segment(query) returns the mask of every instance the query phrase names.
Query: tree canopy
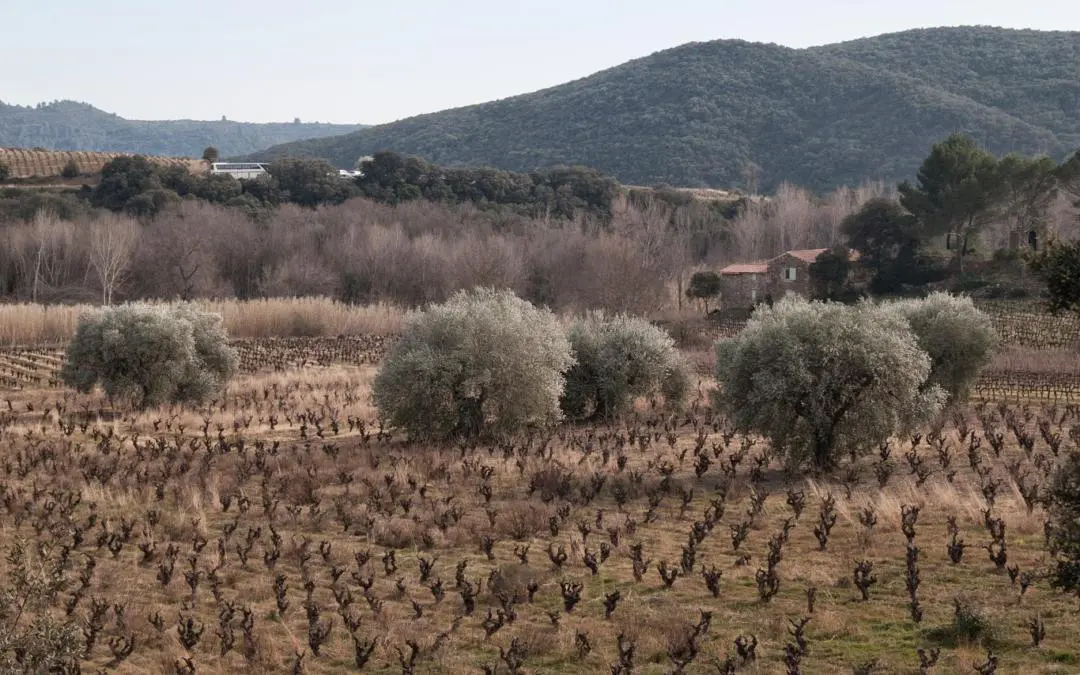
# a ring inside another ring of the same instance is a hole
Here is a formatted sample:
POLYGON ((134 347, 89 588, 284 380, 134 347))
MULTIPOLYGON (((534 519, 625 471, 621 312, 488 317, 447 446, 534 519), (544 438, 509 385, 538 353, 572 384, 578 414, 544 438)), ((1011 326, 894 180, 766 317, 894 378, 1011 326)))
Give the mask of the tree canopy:
POLYGON ((403 333, 381 365, 373 386, 373 398, 383 418, 416 438, 441 439, 512 433, 530 425, 544 426, 561 419, 559 403, 565 382, 565 374, 573 362, 571 347, 556 317, 550 311, 537 308, 508 291, 478 289, 460 292, 447 301, 410 314, 403 333))
POLYGON ((631 407, 635 398, 655 394, 662 394, 668 404, 677 407, 681 404, 690 386, 690 368, 676 347, 673 339, 662 329, 641 318, 624 315, 608 316, 601 312, 592 312, 574 321, 568 332, 575 362, 566 375, 566 384, 561 403, 562 409, 569 419, 606 419, 622 413, 631 407))
POLYGON ((738 337, 717 342, 717 402, 740 431, 762 434, 791 467, 807 465, 824 472, 833 469, 841 457, 867 451, 893 436, 906 432, 938 412, 946 396, 939 386, 926 384, 931 372, 931 358, 923 351, 905 319, 896 312, 867 302, 854 306, 786 298, 772 306, 758 308, 738 337))
POLYGON ((983 369, 988 365, 999 342, 998 335, 989 317, 977 308, 969 297, 959 297, 936 291, 925 298, 889 302, 884 307, 897 311, 908 323, 920 347, 931 359, 931 369, 925 386, 939 386, 949 397, 949 403, 965 401, 983 369))
POLYGON ((61 376, 65 383, 85 394, 100 384, 109 396, 124 398, 141 407, 170 403, 199 402, 221 391, 236 367, 236 354, 228 344, 220 316, 182 305, 171 306, 124 305, 99 310, 81 320, 69 345, 61 376))
POLYGON ((1000 177, 997 159, 967 135, 953 134, 946 139, 933 145, 930 154, 919 167, 915 184, 905 181, 898 186, 901 205, 918 220, 924 235, 937 236, 944 235, 955 240, 950 246, 960 264, 971 246, 971 240, 996 214, 995 207, 999 197, 1000 177))
POLYGON ((619 192, 619 183, 597 171, 581 167, 564 167, 526 173, 518 173, 489 168, 440 167, 418 157, 408 157, 382 150, 360 164, 362 175, 356 182, 364 196, 380 202, 394 204, 417 199, 454 202, 471 202, 482 207, 507 208, 535 217, 572 218, 579 212, 610 219, 613 200, 619 192))
POLYGON ((694 273, 691 277, 686 292, 687 297, 701 300, 704 302, 706 314, 708 312, 708 306, 709 300, 715 298, 720 294, 723 285, 722 278, 714 271, 709 270, 694 273))
POLYGON ((918 220, 896 202, 885 198, 877 198, 869 201, 857 212, 846 218, 841 225, 841 230, 847 239, 848 246, 860 253, 857 265, 865 269, 870 276, 870 289, 876 293, 889 293, 899 290, 903 284, 915 281, 916 262, 922 235, 918 220))
POLYGON ((1046 286, 1050 311, 1056 313, 1062 311, 1080 311, 1080 241, 1056 242, 1052 241, 1040 251, 1034 254, 1029 261, 1032 271, 1046 286))

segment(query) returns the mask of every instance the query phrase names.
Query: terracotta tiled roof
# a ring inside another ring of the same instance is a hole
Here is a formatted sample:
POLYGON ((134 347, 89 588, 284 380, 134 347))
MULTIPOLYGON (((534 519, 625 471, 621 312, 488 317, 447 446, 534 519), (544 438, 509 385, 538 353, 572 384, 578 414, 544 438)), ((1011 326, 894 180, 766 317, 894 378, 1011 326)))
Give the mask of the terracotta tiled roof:
POLYGON ((738 263, 730 265, 721 269, 719 273, 722 275, 761 274, 765 274, 768 270, 767 262, 755 262, 753 263, 738 263))
MULTIPOLYGON (((790 250, 776 257, 781 257, 785 255, 790 255, 808 263, 812 263, 829 249, 823 248, 814 249, 790 250)), ((849 259, 853 262, 858 260, 859 256, 858 252, 854 250, 849 250, 849 259)))
POLYGON ((780 255, 790 255, 808 263, 812 263, 816 261, 818 257, 828 249, 822 248, 817 249, 812 249, 794 250, 788 251, 780 255))
MULTIPOLYGON (((749 263, 735 263, 722 268, 719 273, 723 275, 764 274, 768 272, 768 264, 772 261, 780 258, 789 255, 808 263, 813 263, 828 249, 824 248, 804 249, 787 251, 767 261, 757 261, 749 263)), ((859 260, 859 253, 854 250, 850 250, 849 259, 853 262, 859 260)))

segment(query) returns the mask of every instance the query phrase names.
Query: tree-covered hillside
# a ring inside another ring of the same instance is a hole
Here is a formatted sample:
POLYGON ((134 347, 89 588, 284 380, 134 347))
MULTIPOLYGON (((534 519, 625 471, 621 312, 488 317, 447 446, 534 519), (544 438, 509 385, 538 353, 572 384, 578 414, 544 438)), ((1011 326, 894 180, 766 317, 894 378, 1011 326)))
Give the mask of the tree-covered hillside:
POLYGON ((871 66, 909 75, 1049 130, 1073 149, 1080 145, 1080 32, 1014 31, 977 27, 964 29, 927 29, 910 31, 822 47, 821 52, 850 59, 871 66))
POLYGON ((259 124, 228 121, 144 121, 128 120, 83 103, 62 101, 31 107, 8 105, 0 102, 0 147, 13 147, 118 152, 154 155, 200 157, 207 146, 214 146, 225 156, 254 152, 275 144, 305 139, 344 134, 359 129, 362 125, 339 125, 308 123, 283 123, 259 124))
POLYGON ((743 184, 750 164, 760 167, 760 187, 769 190, 785 180, 820 189, 877 178, 893 181, 912 176, 929 145, 954 132, 964 132, 994 152, 1042 152, 1060 158, 1080 146, 1080 33, 1050 33, 975 27, 910 31, 807 50, 729 40, 682 45, 560 86, 504 100, 415 117, 345 135, 282 145, 253 156, 263 160, 292 155, 323 157, 342 167, 353 167, 357 158, 384 149, 421 156, 438 164, 487 165, 519 171, 560 164, 583 164, 613 175, 624 183, 722 187, 743 184))

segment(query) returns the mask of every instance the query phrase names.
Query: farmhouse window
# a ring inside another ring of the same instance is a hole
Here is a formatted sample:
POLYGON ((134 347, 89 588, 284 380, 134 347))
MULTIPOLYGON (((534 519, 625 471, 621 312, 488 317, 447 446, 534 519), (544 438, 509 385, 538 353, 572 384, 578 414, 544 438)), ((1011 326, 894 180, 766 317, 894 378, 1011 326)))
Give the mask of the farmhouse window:
POLYGON ((786 281, 795 281, 797 277, 797 268, 793 267, 786 267, 784 277, 786 281))

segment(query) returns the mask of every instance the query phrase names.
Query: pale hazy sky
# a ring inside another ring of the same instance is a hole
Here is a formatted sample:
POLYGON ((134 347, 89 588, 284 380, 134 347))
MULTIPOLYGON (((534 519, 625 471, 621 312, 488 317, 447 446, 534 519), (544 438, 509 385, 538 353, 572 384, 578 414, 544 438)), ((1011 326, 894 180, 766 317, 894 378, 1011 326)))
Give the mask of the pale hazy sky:
POLYGON ((0 0, 0 101, 24 105, 57 99, 76 99, 133 119, 229 119, 247 121, 315 121, 381 123, 417 114, 491 100, 555 85, 656 51, 692 41, 734 38, 800 47, 823 44, 911 28, 947 25, 983 25, 1050 30, 1080 30, 1080 0, 525 0, 389 1, 351 0, 0 0))

